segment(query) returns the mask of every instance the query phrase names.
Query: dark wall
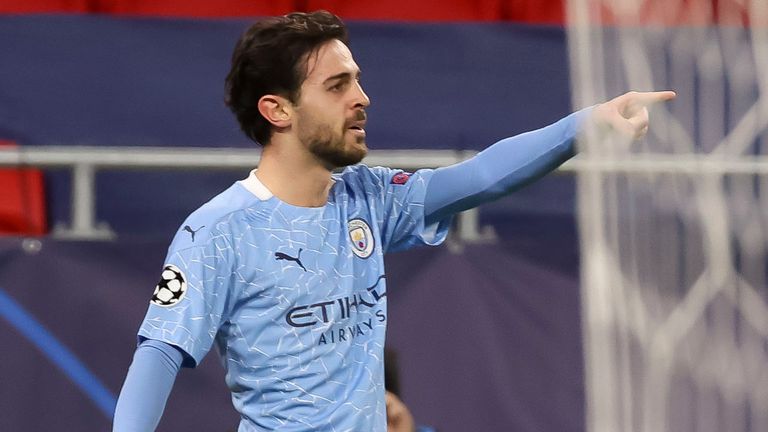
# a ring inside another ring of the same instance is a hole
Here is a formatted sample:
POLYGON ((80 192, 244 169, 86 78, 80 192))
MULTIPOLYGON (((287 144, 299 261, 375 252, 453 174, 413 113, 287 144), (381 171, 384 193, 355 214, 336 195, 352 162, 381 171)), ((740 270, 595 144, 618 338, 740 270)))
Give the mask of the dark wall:
MULTIPOLYGON (((250 147, 223 102, 223 84, 234 43, 250 21, 134 19, 99 16, 38 16, 0 17, 0 106, 0 135, 25 145, 228 146, 250 147)), ((498 139, 552 122, 571 111, 564 33, 562 29, 508 24, 386 24, 351 22, 350 26, 352 50, 363 71, 363 84, 372 100, 368 128, 372 148, 432 148, 481 149, 498 139)))

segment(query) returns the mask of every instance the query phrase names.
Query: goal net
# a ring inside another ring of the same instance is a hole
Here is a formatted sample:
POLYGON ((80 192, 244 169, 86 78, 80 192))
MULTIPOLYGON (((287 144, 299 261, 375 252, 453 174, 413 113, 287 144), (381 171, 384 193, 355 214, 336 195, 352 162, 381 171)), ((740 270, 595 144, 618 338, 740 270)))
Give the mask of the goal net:
POLYGON ((676 90, 677 100, 651 108, 651 127, 647 137, 633 144, 593 135, 583 142, 581 154, 570 166, 577 171, 582 269, 583 318, 588 432, 755 432, 768 430, 768 133, 768 0, 567 0, 567 12, 573 98, 575 106, 587 106, 631 90, 676 90))

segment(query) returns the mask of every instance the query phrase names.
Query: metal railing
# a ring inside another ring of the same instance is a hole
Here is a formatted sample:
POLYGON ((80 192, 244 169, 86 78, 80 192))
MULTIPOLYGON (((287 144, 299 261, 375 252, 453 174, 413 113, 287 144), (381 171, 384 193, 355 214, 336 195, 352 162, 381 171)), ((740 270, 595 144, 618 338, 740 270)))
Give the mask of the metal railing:
MULTIPOLYGON (((116 237, 108 224, 96 220, 95 212, 96 192, 96 172, 100 170, 205 169, 249 169, 258 165, 261 153, 255 149, 227 148, 121 147, 60 146, 41 146, 0 149, 0 166, 70 169, 72 173, 71 209, 70 224, 54 228, 53 235, 58 238, 79 239, 110 239, 116 237)), ((648 154, 618 160, 577 157, 560 166, 559 172, 621 172, 625 174, 656 173, 662 172, 685 174, 768 174, 768 157, 743 157, 735 159, 714 155, 660 155, 648 154)), ((372 166, 380 165, 409 170, 447 166, 463 161, 475 155, 477 151, 431 150, 371 150, 363 162, 372 166)), ((493 240, 495 236, 491 227, 479 227, 479 210, 473 209, 460 213, 457 217, 456 233, 460 241, 474 243, 493 240)))
MULTIPOLYGON (((116 235, 105 222, 97 221, 95 213, 96 205, 96 172, 103 170, 199 169, 250 169, 257 166, 260 158, 260 152, 254 149, 222 148, 125 147, 57 146, 41 146, 4 149, 0 150, 0 166, 70 169, 72 176, 70 224, 55 227, 52 233, 55 238, 97 240, 112 239, 116 235)), ((363 162, 372 166, 379 165, 408 170, 424 168, 435 168, 455 164, 475 155, 476 151, 430 150, 371 150, 363 162)), ((479 242, 491 240, 494 236, 491 227, 480 229, 477 208, 460 213, 457 217, 456 233, 462 242, 479 242)))

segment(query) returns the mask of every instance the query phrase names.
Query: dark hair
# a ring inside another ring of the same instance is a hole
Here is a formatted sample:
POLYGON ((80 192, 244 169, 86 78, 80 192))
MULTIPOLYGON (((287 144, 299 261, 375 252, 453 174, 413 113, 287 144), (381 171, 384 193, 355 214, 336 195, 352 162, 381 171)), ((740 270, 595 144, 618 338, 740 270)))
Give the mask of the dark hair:
POLYGON ((310 13, 293 13, 279 17, 272 17, 256 22, 241 36, 235 48, 232 58, 231 69, 226 79, 225 90, 225 101, 235 115, 244 133, 251 139, 263 145, 269 142, 272 133, 271 124, 258 112, 258 100, 266 94, 275 94, 285 97, 293 103, 297 102, 301 85, 307 76, 307 60, 311 54, 327 41, 337 39, 348 45, 348 36, 346 26, 338 17, 326 11, 317 11, 310 13))

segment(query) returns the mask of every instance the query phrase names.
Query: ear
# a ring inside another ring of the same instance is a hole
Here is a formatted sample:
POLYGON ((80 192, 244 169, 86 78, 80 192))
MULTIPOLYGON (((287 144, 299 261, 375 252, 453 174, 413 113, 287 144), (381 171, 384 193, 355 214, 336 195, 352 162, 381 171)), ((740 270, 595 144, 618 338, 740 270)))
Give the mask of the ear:
POLYGON ((283 128, 291 125, 291 111, 289 101, 283 97, 275 95, 263 95, 258 102, 258 108, 261 115, 275 127, 283 128))

